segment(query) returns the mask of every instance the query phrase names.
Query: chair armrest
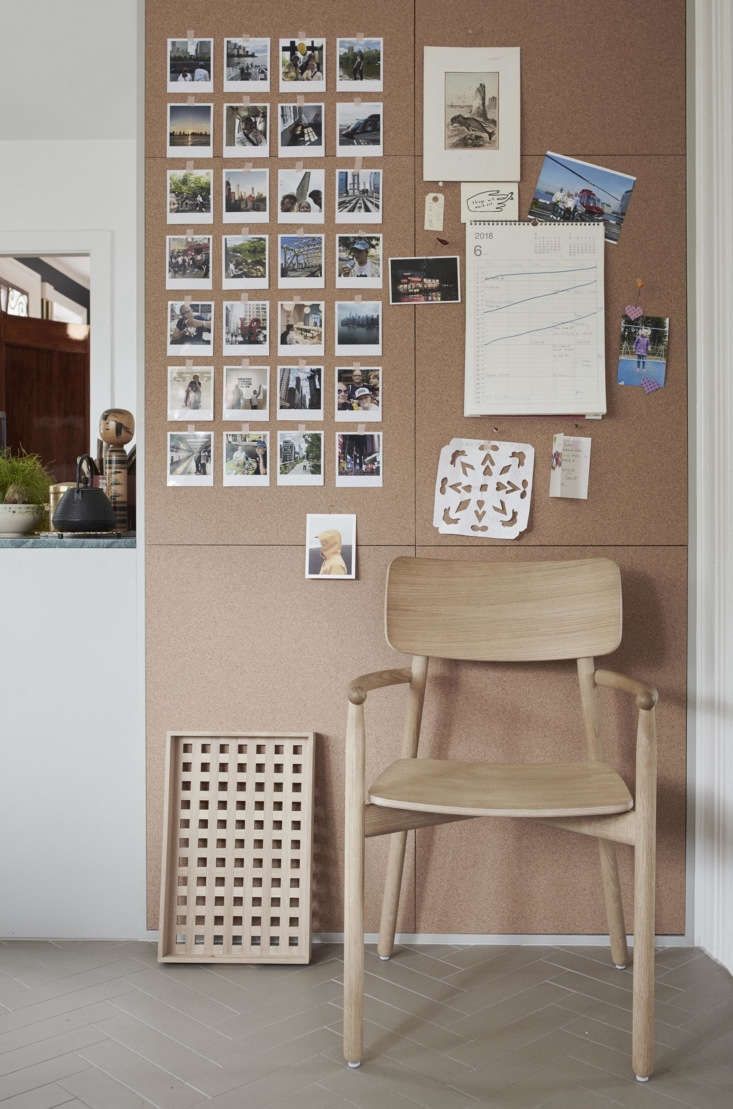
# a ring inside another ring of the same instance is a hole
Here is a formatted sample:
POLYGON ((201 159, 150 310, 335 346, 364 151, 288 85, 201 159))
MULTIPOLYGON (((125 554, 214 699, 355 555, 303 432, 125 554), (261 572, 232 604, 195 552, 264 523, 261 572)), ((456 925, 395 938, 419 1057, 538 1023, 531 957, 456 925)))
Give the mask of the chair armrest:
POLYGON ((348 693, 348 700, 355 705, 363 705, 369 691, 398 684, 409 684, 412 679, 412 672, 410 668, 391 669, 364 674, 352 681, 349 686, 348 693))
POLYGON ((631 694, 635 697, 638 709, 648 711, 654 708, 658 701, 658 693, 656 689, 634 679, 612 671, 600 669, 595 671, 594 680, 596 685, 617 690, 631 694))

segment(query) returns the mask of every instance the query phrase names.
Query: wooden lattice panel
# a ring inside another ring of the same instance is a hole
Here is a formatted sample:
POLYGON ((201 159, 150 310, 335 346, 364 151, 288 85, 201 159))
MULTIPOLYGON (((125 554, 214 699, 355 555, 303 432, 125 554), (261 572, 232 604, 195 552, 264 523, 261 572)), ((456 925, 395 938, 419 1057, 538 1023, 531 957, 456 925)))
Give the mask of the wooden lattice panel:
POLYGON ((311 855, 314 734, 168 733, 159 950, 159 962, 231 962, 308 963, 311 945, 311 855))

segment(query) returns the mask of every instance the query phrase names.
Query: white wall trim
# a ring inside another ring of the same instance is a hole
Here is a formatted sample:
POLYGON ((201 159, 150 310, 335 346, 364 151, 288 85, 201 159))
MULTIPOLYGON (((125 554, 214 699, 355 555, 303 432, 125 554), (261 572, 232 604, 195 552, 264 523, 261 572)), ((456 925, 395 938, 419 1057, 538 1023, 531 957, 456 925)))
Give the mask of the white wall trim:
POLYGON ((100 411, 115 405, 112 324, 113 315, 112 292, 112 233, 108 230, 84 229, 36 229, 24 231, 0 229, 0 254, 42 256, 48 254, 88 254, 90 258, 90 318, 92 323, 90 337, 90 419, 89 436, 90 452, 95 456, 100 411))
POLYGON ((695 664, 691 694, 695 715, 695 829, 694 940, 733 972, 733 482, 733 364, 733 210, 730 193, 733 176, 733 6, 729 0, 694 0, 694 118, 693 241, 695 246, 693 356, 696 409, 694 473, 695 517, 695 664))

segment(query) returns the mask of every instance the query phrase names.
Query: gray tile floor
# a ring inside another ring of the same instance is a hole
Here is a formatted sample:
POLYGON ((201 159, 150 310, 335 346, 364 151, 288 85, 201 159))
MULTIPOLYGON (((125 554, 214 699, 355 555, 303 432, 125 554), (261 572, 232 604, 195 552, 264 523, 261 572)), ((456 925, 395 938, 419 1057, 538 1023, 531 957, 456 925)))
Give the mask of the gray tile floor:
POLYGON ((617 1106, 651 1109, 730 1109, 733 1105, 733 978, 695 949, 668 948, 657 953, 657 1073, 646 1087, 635 1083, 629 1070, 631 973, 613 970, 605 948, 420 946, 400 948, 391 962, 380 962, 371 950, 367 958, 367 1054, 360 1070, 346 1070, 340 1056, 341 949, 331 945, 318 947, 308 968, 159 966, 151 943, 1 942, 0 946, 0 1109, 43 1109, 61 1105, 74 1109, 130 1109, 134 1107, 238 1109, 342 1109, 347 1106, 380 1109, 467 1109, 478 1106, 512 1109, 602 1109, 617 1106))

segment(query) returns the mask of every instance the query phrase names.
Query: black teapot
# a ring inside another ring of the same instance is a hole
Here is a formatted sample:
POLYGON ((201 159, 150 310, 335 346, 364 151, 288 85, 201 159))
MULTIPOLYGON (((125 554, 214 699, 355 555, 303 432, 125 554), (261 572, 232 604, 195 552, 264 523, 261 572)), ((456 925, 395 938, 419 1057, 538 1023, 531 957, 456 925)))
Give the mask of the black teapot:
POLYGON ((80 455, 76 461, 76 486, 64 493, 53 515, 53 527, 59 532, 101 532, 115 530, 116 520, 112 504, 104 491, 93 486, 92 481, 96 467, 90 455, 80 455), (89 484, 83 484, 83 470, 86 462, 89 473, 89 484))

